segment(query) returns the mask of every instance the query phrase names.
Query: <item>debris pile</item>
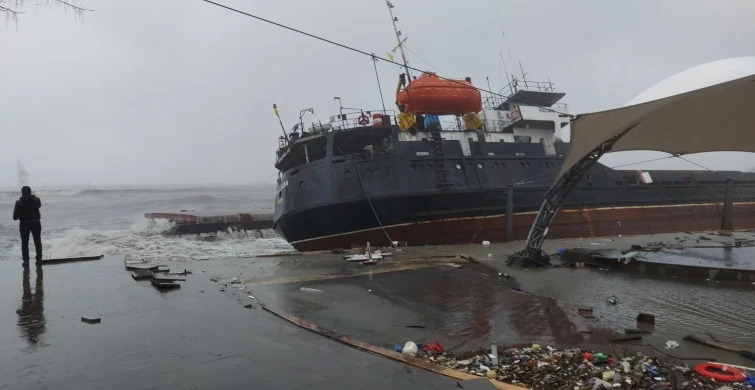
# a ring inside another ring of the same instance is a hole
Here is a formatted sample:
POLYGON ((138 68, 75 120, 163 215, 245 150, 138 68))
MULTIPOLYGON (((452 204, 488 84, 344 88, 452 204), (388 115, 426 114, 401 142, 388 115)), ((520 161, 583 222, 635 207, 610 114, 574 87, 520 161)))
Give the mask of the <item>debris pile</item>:
POLYGON ((530 347, 507 349, 496 356, 489 350, 482 349, 474 353, 457 354, 446 352, 428 352, 417 354, 427 360, 457 370, 535 390, 546 389, 572 389, 576 390, 627 389, 671 390, 682 389, 718 390, 725 386, 734 389, 752 389, 746 382, 722 383, 701 375, 686 365, 677 365, 673 362, 644 355, 638 352, 634 356, 616 357, 601 353, 576 349, 559 350, 534 344, 530 347))

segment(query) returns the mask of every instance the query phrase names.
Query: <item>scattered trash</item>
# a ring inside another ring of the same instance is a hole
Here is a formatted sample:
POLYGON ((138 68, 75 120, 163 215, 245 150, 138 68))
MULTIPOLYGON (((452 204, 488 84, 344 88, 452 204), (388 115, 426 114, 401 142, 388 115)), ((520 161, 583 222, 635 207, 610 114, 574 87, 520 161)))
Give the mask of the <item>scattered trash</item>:
POLYGON ((324 291, 317 289, 310 288, 306 287, 302 287, 301 286, 300 291, 304 292, 319 293, 323 293, 324 291))
POLYGON ((403 346, 398 344, 396 344, 393 349, 395 352, 402 353, 403 349, 403 346))
POLYGON ((240 283, 239 279, 236 277, 234 277, 231 282, 232 284, 236 284, 240 283))
POLYGON ((462 265, 455 263, 447 263, 446 266, 453 268, 461 268, 462 266, 462 265))
POLYGON ((413 328, 424 329, 427 327, 423 325, 408 325, 405 327, 409 328, 413 328))
POLYGON ((483 242, 482 240, 482 245, 487 247, 488 246, 492 245, 491 244, 490 241, 484 240, 483 242))
POLYGON ((666 341, 666 345, 665 349, 674 349, 679 347, 679 343, 675 341, 671 340, 666 341))
POLYGON ((248 298, 253 299, 257 299, 252 295, 248 295, 248 298))
POLYGON ((596 243, 592 242, 589 244, 599 246, 604 246, 607 244, 601 243, 596 243))
POLYGON ((101 318, 95 317, 81 317, 81 321, 88 324, 97 324, 101 323, 101 318))
POLYGON ((253 305, 251 304, 248 304, 244 305, 244 307, 250 309, 248 308, 253 308, 253 305))
MULTIPOLYGON (((546 346, 539 348, 532 346, 523 348, 509 348, 499 354, 497 364, 495 363, 490 348, 461 353, 445 352, 440 354, 420 350, 417 356, 429 362, 477 376, 500 381, 523 388, 534 390, 549 390, 556 389, 571 390, 640 389, 671 390, 684 389, 715 390, 720 388, 722 384, 699 374, 695 371, 676 366, 677 361, 649 356, 634 352, 626 356, 611 356, 595 351, 575 349, 560 350, 546 346)), ((746 389, 745 384, 732 383, 728 385, 734 389, 746 389)))
POLYGON ((406 342, 402 349, 402 354, 410 356, 414 356, 418 351, 418 347, 414 342, 410 341, 406 342))
POLYGON ((618 301, 617 297, 613 296, 609 296, 607 300, 607 303, 614 305, 618 303, 618 301))

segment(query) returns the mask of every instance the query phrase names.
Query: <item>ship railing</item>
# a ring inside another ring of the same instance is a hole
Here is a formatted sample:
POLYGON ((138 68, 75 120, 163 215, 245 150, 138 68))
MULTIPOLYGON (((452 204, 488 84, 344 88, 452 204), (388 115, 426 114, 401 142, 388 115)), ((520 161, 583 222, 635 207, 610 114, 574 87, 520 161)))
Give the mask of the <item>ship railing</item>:
MULTIPOLYGON (((328 124, 329 124, 332 130, 339 130, 360 127, 364 127, 380 125, 390 125, 395 123, 396 114, 396 110, 368 110, 357 109, 346 112, 342 111, 341 113, 331 116, 328 124), (377 113, 383 114, 383 118, 388 117, 388 121, 381 123, 374 123, 373 115, 377 113), (368 124, 364 125, 359 122, 363 115, 368 118, 368 124)), ((313 128, 317 128, 317 124, 313 124, 313 128)))
POLYGON ((537 81, 515 78, 511 81, 499 91, 499 94, 506 96, 510 96, 521 90, 541 92, 556 92, 553 81, 537 81))

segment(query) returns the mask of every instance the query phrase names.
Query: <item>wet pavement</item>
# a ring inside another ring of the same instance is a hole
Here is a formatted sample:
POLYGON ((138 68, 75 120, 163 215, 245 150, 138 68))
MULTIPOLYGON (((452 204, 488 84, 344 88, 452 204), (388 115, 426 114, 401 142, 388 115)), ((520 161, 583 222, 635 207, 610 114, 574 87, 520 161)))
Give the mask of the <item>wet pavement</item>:
POLYGON ((124 257, 107 255, 103 260, 53 265, 23 270, 19 261, 0 260, 0 309, 6 315, 0 316, 0 389, 182 389, 223 388, 305 389, 418 388, 450 389, 457 387, 454 380, 416 369, 347 347, 293 326, 257 308, 247 309, 227 297, 204 275, 189 275, 179 290, 161 293, 146 282, 135 282, 124 269, 124 257), (90 324, 80 321, 83 316, 102 319, 100 324, 90 324))
MULTIPOLYGON (((459 352, 486 346, 494 339, 499 345, 517 345, 535 343, 561 348, 572 347, 611 349, 625 347, 610 342, 609 338, 623 336, 624 329, 637 328, 636 317, 639 312, 654 313, 657 321, 652 335, 646 336, 642 342, 663 350, 666 340, 676 340, 682 345, 670 353, 684 357, 709 357, 735 364, 749 365, 753 363, 733 353, 724 352, 682 341, 684 335, 711 332, 723 340, 749 350, 755 350, 755 328, 747 314, 755 312, 755 286, 749 283, 721 283, 657 277, 650 278, 626 272, 565 268, 530 270, 505 265, 506 255, 521 248, 522 242, 501 244, 403 248, 390 261, 371 267, 345 262, 340 255, 320 254, 265 259, 264 272, 257 276, 242 277, 250 291, 262 302, 344 335, 388 347, 408 341, 423 342, 439 341, 445 348, 459 352), (588 319, 579 316, 577 310, 582 307, 593 307, 596 318, 588 319), (461 253, 472 256, 477 262, 469 262, 456 256, 461 253), (448 261, 463 264, 462 268, 448 267, 448 261), (607 302, 608 297, 616 297, 616 305, 607 302)), ((546 250, 555 253, 558 248, 593 247, 604 249, 619 249, 661 241, 677 242, 679 234, 617 238, 546 241, 546 250)), ((733 253, 743 263, 752 248, 734 248, 733 253)), ((733 242, 736 237, 717 237, 719 242, 733 242)), ((718 261, 714 253, 708 261, 718 261)))

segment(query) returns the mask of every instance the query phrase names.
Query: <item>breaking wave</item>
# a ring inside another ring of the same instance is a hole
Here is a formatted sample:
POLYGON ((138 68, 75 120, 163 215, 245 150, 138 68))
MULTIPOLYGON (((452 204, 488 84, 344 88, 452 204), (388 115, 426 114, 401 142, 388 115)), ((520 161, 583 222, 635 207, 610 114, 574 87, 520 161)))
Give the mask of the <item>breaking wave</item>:
MULTIPOLYGON (((177 262, 206 259, 248 257, 264 254, 292 250, 287 242, 270 231, 263 232, 263 238, 256 234, 241 232, 225 232, 212 235, 178 237, 160 235, 172 225, 167 220, 157 220, 150 222, 145 220, 126 230, 96 230, 74 227, 43 232, 44 257, 61 258, 100 255, 118 254, 137 259, 146 259, 163 262, 177 262)), ((20 243, 16 239, 1 252, 10 253, 20 253, 20 243)))

